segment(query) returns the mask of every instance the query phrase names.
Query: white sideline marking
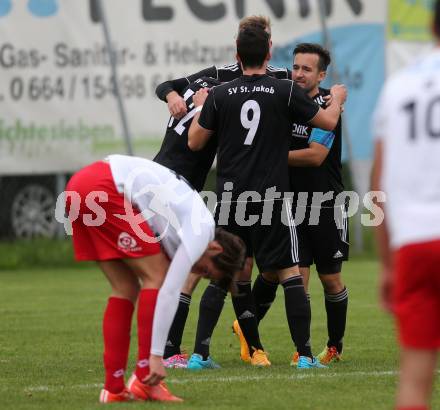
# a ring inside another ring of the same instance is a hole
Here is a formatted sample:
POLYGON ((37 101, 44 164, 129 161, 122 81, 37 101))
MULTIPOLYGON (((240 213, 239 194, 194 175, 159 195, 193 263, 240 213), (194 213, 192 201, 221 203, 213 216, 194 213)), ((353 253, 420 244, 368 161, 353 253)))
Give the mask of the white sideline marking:
MULTIPOLYGON (((266 380, 295 380, 319 378, 357 377, 363 377, 367 376, 378 377, 396 376, 398 372, 394 370, 390 371, 376 371, 368 372, 364 371, 352 372, 344 372, 330 373, 326 370, 322 369, 320 374, 313 373, 270 375, 231 376, 219 377, 207 375, 203 377, 185 378, 167 378, 166 380, 171 384, 203 383, 210 382, 218 382, 231 383, 266 380)), ((31 386, 24 389, 24 391, 29 393, 34 392, 52 392, 64 390, 77 390, 101 388, 103 387, 103 383, 95 383, 91 384, 86 384, 61 386, 31 386)))

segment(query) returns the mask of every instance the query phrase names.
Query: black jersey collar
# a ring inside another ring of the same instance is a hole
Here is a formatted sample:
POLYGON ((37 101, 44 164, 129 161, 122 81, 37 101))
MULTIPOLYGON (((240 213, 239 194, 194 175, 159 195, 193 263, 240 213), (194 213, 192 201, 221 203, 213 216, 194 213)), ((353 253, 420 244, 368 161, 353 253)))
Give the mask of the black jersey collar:
POLYGON ((262 78, 267 77, 267 74, 259 74, 247 75, 243 74, 243 76, 242 76, 245 81, 251 82, 256 81, 262 78))

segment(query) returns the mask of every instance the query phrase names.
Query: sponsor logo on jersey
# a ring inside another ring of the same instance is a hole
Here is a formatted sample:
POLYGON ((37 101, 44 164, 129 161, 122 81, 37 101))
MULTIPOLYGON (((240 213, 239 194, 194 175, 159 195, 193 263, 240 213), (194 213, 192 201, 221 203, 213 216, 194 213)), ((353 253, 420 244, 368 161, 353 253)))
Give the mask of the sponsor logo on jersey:
POLYGON ((308 131, 309 127, 307 125, 303 125, 295 123, 294 122, 292 129, 292 136, 300 138, 303 138, 308 139, 309 135, 308 131))

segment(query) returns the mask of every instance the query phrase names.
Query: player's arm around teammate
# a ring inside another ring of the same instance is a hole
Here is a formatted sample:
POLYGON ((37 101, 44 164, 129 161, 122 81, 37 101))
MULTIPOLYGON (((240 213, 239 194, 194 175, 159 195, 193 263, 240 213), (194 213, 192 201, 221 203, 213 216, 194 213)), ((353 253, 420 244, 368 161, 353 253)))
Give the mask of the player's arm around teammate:
MULTIPOLYGON (((239 77, 243 74, 241 66, 238 62, 221 66, 211 66, 189 76, 166 81, 160 84, 156 88, 156 94, 158 98, 167 103, 170 114, 178 120, 188 113, 182 94, 183 89, 190 83, 196 79, 202 77, 211 77, 216 79, 223 83, 233 80, 239 77)), ((244 18, 239 22, 238 32, 250 27, 259 27, 266 31, 271 38, 271 23, 269 18, 261 15, 252 15, 244 18)), ((285 68, 279 68, 268 65, 267 73, 275 78, 286 79, 291 79, 291 72, 285 68)), ((269 37, 269 46, 272 47, 272 41, 269 37)))
MULTIPOLYGON (((340 112, 339 105, 333 105, 325 112, 298 86, 291 81, 282 81, 266 76, 266 66, 270 56, 267 33, 260 29, 240 31, 237 41, 237 56, 243 67, 243 76, 233 82, 213 88, 209 94, 205 91, 196 94, 193 101, 201 115, 197 113, 190 128, 188 142, 191 149, 203 149, 214 131, 219 133, 219 151, 221 155, 218 164, 220 182, 233 181, 235 198, 244 193, 252 191, 260 194, 272 186, 282 192, 288 191, 287 162, 291 124, 294 119, 331 129, 336 126, 340 112), (267 178, 260 177, 268 171, 260 169, 261 158, 273 165, 267 178), (248 113, 252 108, 251 120, 248 113)), ((285 225, 281 223, 282 209, 277 209, 273 214, 275 219, 271 220, 270 228, 265 228, 266 224, 256 225, 246 225, 246 229, 239 228, 232 222, 228 221, 228 229, 247 239, 248 257, 255 255, 258 267, 261 273, 275 274, 283 286, 286 297, 286 312, 292 337, 301 358, 300 368, 320 367, 313 358, 309 342, 310 308, 298 268, 297 240, 293 224, 285 225)), ((332 89, 333 101, 341 105, 346 99, 346 87, 338 86, 332 89)), ((246 315, 236 311, 238 320, 244 322, 245 316, 258 321, 258 314, 252 306, 245 311, 246 315)), ((256 345, 251 342, 241 323, 240 325, 250 349, 256 345)), ((290 207, 286 207, 287 219, 292 222, 290 207)), ((248 282, 250 278, 250 269, 242 274, 248 282)), ((273 205, 279 208, 280 202, 273 205)), ((224 184, 220 183, 221 190, 224 184)))
MULTIPOLYGON (((320 107, 317 113, 309 122, 310 125, 331 131, 337 126, 341 112, 341 108, 346 100, 347 92, 345 85, 336 85, 331 88, 332 104, 325 110, 320 107)), ((213 132, 202 127, 198 121, 202 107, 207 98, 209 93, 209 89, 202 89, 197 91, 193 98, 193 101, 196 107, 196 113, 190 127, 188 137, 188 144, 191 150, 197 151, 202 149, 207 143, 213 132)))

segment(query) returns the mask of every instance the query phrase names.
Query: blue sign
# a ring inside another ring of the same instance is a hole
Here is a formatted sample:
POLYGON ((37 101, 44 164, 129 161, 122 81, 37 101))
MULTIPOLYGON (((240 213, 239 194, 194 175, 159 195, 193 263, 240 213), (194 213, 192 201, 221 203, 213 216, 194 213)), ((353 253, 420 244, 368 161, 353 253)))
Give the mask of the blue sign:
POLYGON ((56 14, 58 10, 58 0, 28 0, 28 9, 33 16, 42 17, 48 17, 52 16, 56 14))
POLYGON ((8 15, 12 8, 12 1, 10 0, 0 0, 0 17, 2 17, 8 15))

